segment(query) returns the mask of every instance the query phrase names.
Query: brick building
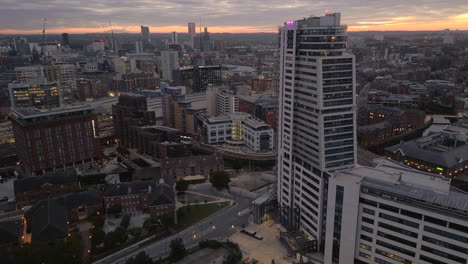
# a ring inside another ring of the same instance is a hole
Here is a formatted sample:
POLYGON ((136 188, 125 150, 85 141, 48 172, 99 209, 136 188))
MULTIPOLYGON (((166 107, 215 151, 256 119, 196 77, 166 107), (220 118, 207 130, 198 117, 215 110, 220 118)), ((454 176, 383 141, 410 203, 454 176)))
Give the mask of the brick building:
POLYGON ((12 108, 10 116, 16 141, 16 150, 23 169, 29 175, 44 174, 51 171, 64 170, 68 168, 74 168, 78 166, 92 166, 95 160, 101 158, 102 155, 99 142, 99 130, 97 124, 97 118, 92 107, 86 105, 76 107, 46 111, 40 111, 35 108, 12 108))
POLYGON ((250 91, 255 94, 259 94, 270 91, 273 91, 273 79, 269 78, 268 79, 262 78, 256 78, 249 80, 248 84, 250 85, 252 90, 250 91))
POLYGON ((216 171, 223 170, 224 168, 224 161, 222 155, 218 154, 212 154, 210 155, 206 155, 183 157, 179 158, 165 159, 160 159, 161 167, 161 174, 167 177, 171 177, 176 178, 183 177, 191 175, 203 175, 207 176, 216 171))
POLYGON ((262 120, 276 130, 278 122, 278 98, 277 94, 271 93, 265 93, 260 95, 248 96, 239 97, 239 112, 243 112, 248 113, 253 116, 257 118, 262 120))
POLYGON ((114 208, 122 208, 122 213, 143 212, 141 211, 149 212, 152 217, 157 217, 162 215, 174 213, 175 207, 175 193, 172 187, 161 181, 158 185, 153 181, 137 181, 139 182, 119 183, 121 184, 110 185, 104 193, 104 206, 106 211, 112 210, 114 208))
POLYGON ((14 181, 14 190, 17 207, 21 208, 34 202, 35 201, 45 199, 48 197, 77 192, 80 190, 80 187, 78 179, 74 173, 59 173, 57 174, 52 174, 39 177, 30 177, 14 181))

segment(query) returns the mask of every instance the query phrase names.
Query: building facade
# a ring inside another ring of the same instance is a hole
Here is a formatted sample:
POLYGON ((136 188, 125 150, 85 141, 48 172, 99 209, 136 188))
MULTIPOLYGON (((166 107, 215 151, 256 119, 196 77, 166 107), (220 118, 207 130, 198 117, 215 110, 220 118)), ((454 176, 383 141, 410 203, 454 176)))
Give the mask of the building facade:
POLYGON ((126 148, 131 147, 132 138, 132 127, 145 126, 150 126, 156 124, 156 119, 154 111, 147 111, 147 101, 146 97, 142 96, 130 95, 121 95, 119 98, 118 103, 112 106, 112 111, 114 126, 114 132, 116 137, 121 145, 126 148))
POLYGON ((217 144, 224 143, 236 146, 240 146, 244 145, 256 152, 262 152, 271 151, 274 147, 274 131, 270 126, 261 120, 257 119, 246 113, 239 112, 228 115, 206 118, 203 123, 203 136, 207 144, 217 144))
POLYGON ((77 166, 93 166, 94 160, 99 159, 102 155, 99 140, 99 131, 97 123, 97 118, 92 107, 86 105, 70 108, 60 109, 42 112, 35 108, 12 108, 10 115, 16 142, 17 155, 26 174, 31 175, 44 174, 50 171, 64 170, 68 168, 73 168, 77 166))
POLYGON ((384 160, 378 160, 379 165, 375 168, 361 167, 338 173, 330 179, 329 184, 327 218, 327 230, 324 263, 445 263, 467 263, 468 241, 468 225, 467 194, 451 187, 449 179, 439 175, 422 172, 384 160))
POLYGON ((356 160, 356 138, 355 129, 356 125, 355 106, 355 60, 353 55, 345 53, 347 42, 347 27, 340 24, 340 13, 334 13, 319 17, 311 17, 300 20, 285 22, 280 31, 280 68, 278 150, 278 200, 280 209, 283 213, 284 225, 293 229, 301 229, 310 237, 317 240, 319 249, 324 247, 327 203, 326 198, 328 179, 331 171, 354 167, 356 160))
POLYGON ((56 82, 48 82, 44 79, 29 80, 28 82, 17 82, 9 83, 8 87, 10 98, 11 107, 25 107, 48 108, 52 108, 60 106, 59 94, 59 90, 58 86, 56 82))
POLYGON ((180 68, 174 71, 174 86, 183 86, 187 87, 187 93, 205 92, 209 86, 217 86, 222 85, 222 71, 220 65, 215 65, 211 66, 189 66, 180 68))

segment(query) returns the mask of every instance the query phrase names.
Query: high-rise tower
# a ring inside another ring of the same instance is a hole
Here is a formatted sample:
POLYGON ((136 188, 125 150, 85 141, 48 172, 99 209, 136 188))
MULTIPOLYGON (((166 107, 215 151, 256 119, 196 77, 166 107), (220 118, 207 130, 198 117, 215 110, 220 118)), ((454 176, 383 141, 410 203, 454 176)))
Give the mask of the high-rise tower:
POLYGON ((280 109, 278 145, 278 198, 284 226, 293 229, 300 229, 316 239, 319 248, 323 248, 324 243, 327 188, 330 172, 354 166, 356 162, 355 71, 354 55, 346 53, 346 26, 340 24, 340 12, 319 17, 311 17, 300 20, 285 22, 280 31, 280 109))
POLYGON ((143 26, 141 26, 141 29, 142 39, 145 43, 149 43, 150 41, 150 32, 149 27, 143 26))

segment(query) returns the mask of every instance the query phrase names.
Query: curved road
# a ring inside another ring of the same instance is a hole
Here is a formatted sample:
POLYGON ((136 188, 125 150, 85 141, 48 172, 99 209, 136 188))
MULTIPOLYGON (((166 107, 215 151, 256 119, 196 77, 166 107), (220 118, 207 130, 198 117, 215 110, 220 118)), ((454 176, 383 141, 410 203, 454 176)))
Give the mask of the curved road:
MULTIPOLYGON (((237 232, 235 228, 247 224, 250 213, 244 213, 249 206, 250 200, 239 197, 234 197, 236 201, 234 205, 224 208, 194 225, 170 237, 157 241, 151 243, 140 248, 137 243, 93 263, 96 264, 124 264, 130 258, 142 251, 145 251, 154 260, 167 257, 169 254, 169 245, 172 240, 176 238, 182 238, 187 249, 197 245, 200 240, 208 239, 223 238, 228 237, 237 232)), ((199 192, 220 197, 221 195, 206 188, 200 188, 199 192)), ((233 197, 229 194, 225 194, 223 198, 228 198, 233 197)))

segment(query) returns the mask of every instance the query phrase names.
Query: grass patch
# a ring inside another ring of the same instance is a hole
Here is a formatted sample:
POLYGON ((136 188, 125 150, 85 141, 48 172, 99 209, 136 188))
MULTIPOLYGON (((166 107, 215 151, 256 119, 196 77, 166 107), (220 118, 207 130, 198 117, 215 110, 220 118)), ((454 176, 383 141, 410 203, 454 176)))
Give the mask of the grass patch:
POLYGON ((173 224, 169 227, 178 232, 183 230, 194 224, 225 207, 229 205, 229 202, 224 202, 220 203, 204 204, 199 204, 181 207, 177 212, 177 225, 173 224))

